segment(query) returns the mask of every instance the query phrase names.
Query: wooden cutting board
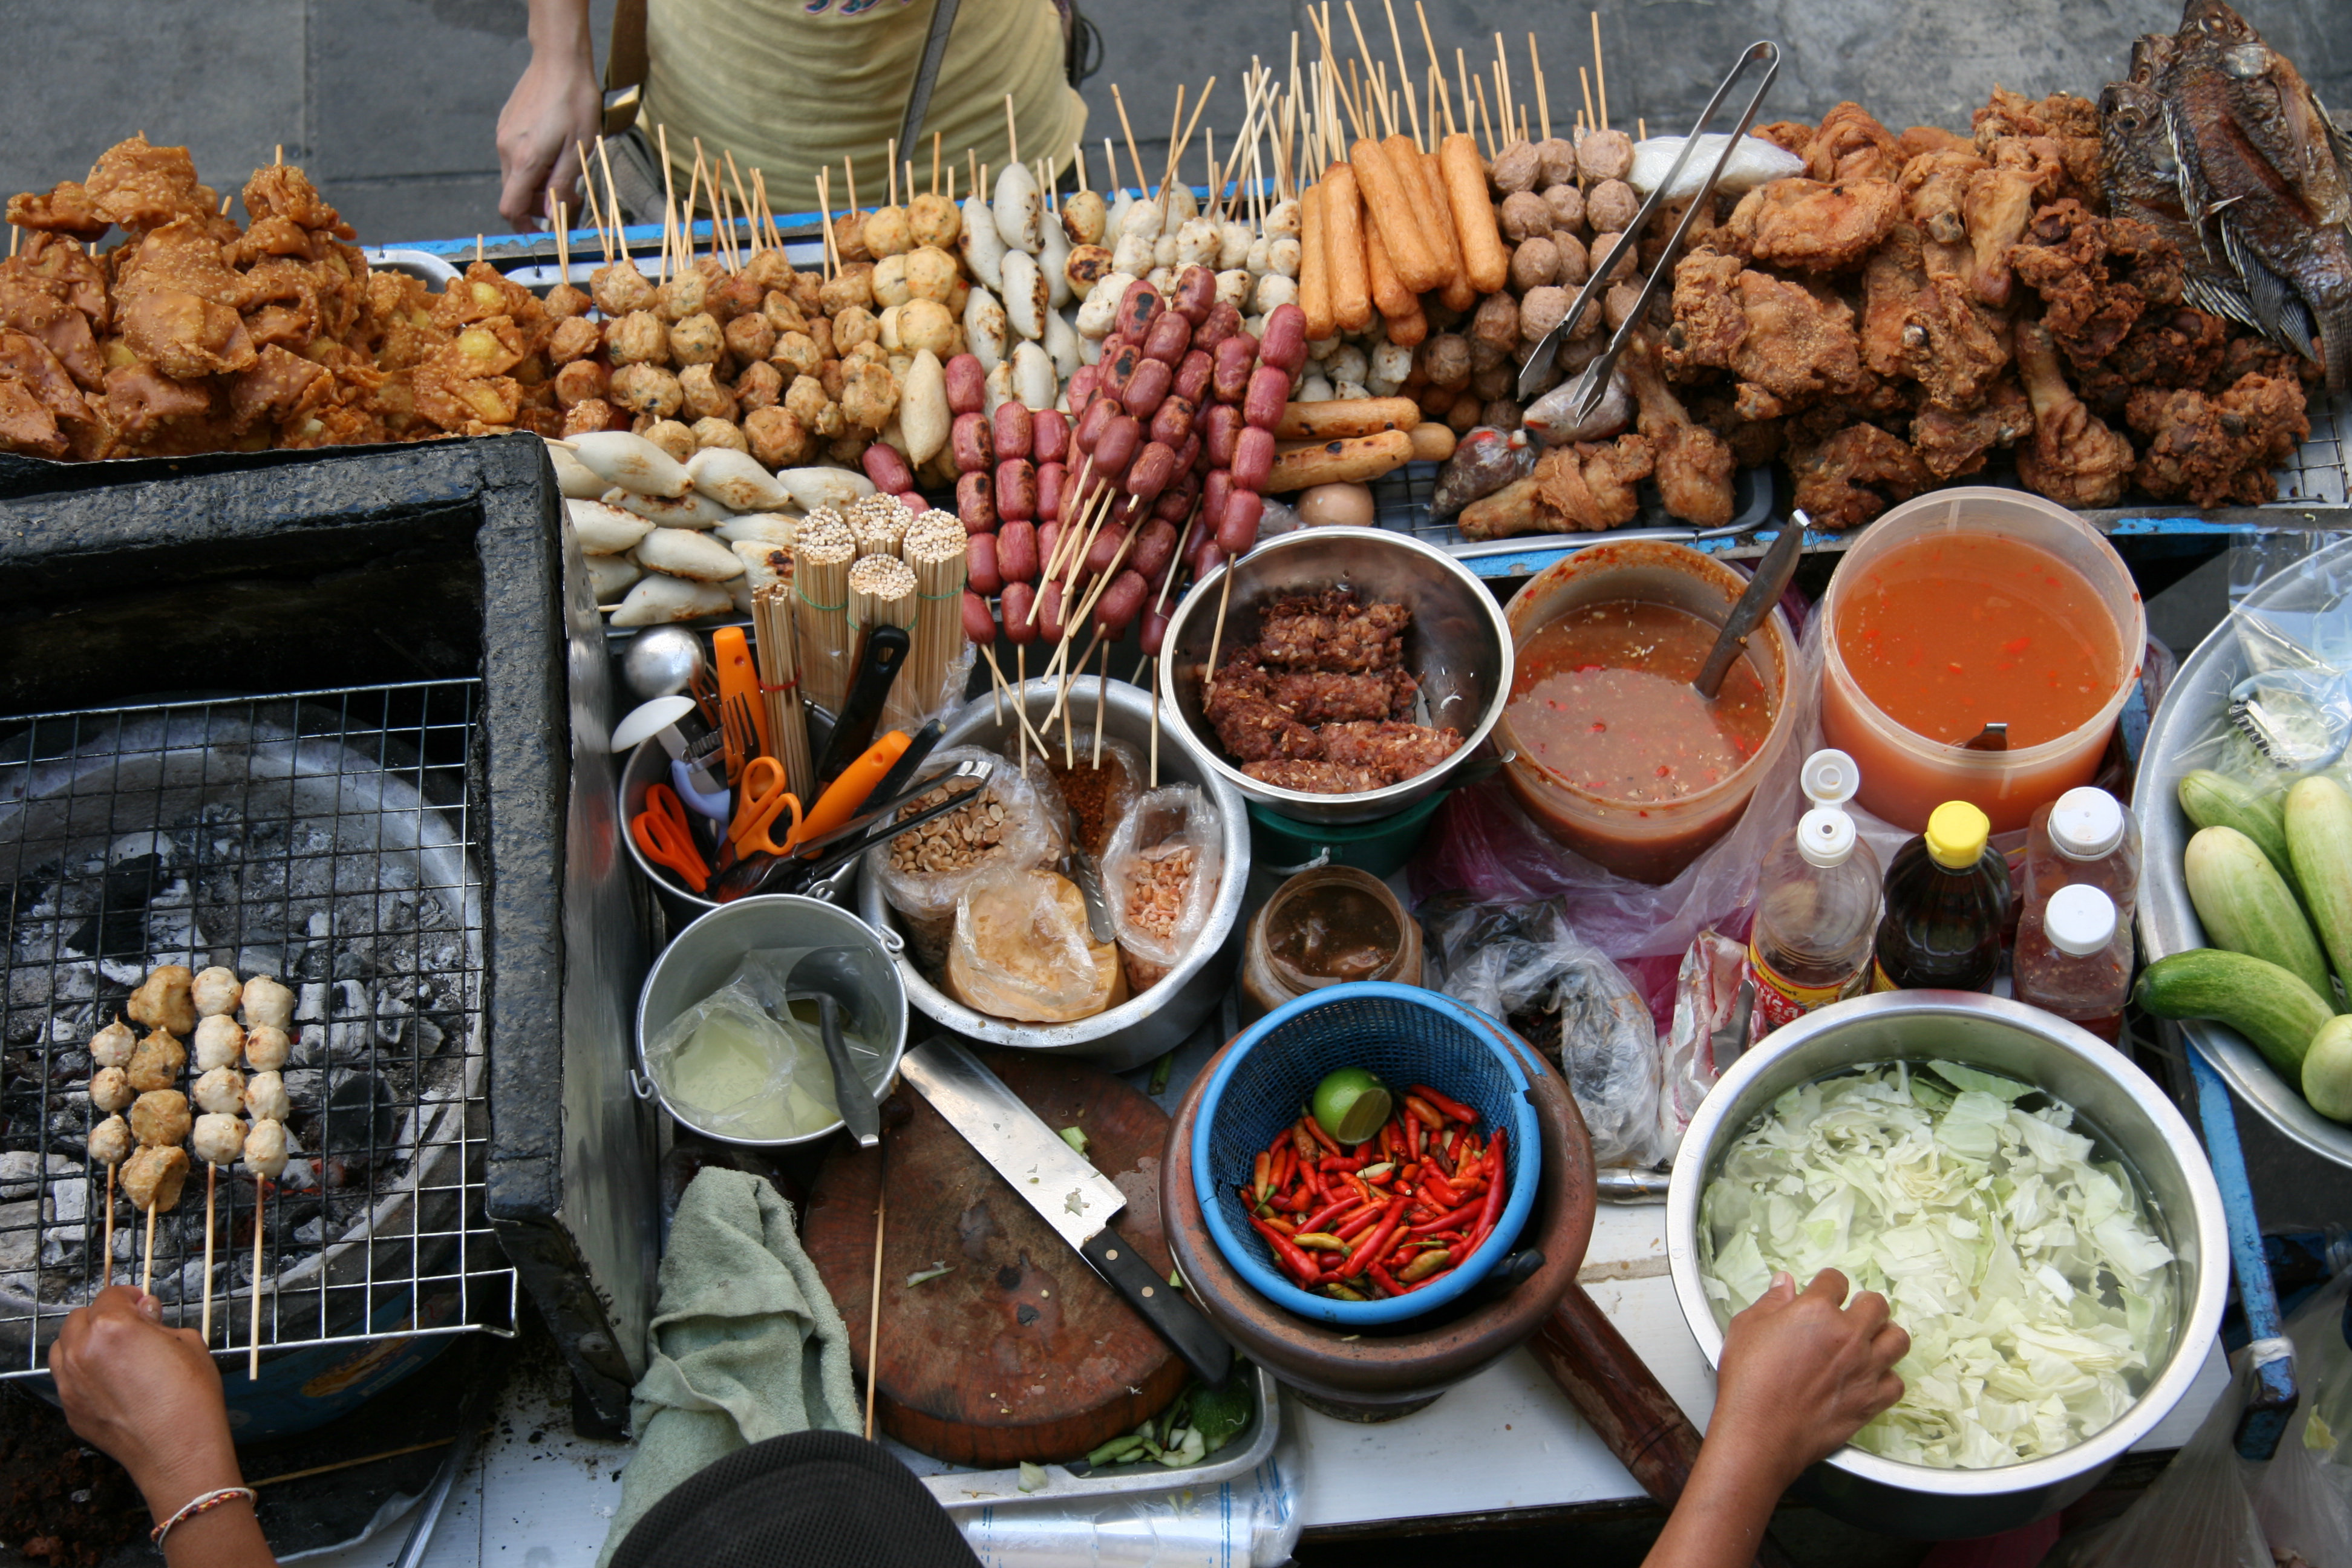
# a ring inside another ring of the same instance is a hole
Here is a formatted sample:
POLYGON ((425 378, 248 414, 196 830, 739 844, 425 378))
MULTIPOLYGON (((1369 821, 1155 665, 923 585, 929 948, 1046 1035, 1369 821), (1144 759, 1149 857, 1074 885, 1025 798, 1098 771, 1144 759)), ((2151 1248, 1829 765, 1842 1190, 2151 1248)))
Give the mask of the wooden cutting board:
MULTIPOLYGON (((1186 1371, 1175 1353, 921 1097, 902 1083, 884 1107, 882 1146, 866 1152, 843 1139, 825 1161, 812 1191, 802 1239, 848 1326, 863 1395, 872 1286, 877 1191, 887 1169, 887 1198, 877 1396, 878 1428, 921 1452, 951 1462, 995 1468, 1020 1461, 1073 1460, 1164 1408, 1182 1387, 1186 1371), (953 1270, 909 1288, 908 1277, 942 1264, 953 1270)), ((1164 1275, 1171 1268, 1159 1217, 1160 1165, 1170 1120, 1145 1095, 1099 1069, 1063 1058, 1010 1052, 983 1055, 989 1067, 1055 1130, 1078 1126, 1088 1138, 1087 1156, 1129 1200, 1112 1227, 1164 1275)))

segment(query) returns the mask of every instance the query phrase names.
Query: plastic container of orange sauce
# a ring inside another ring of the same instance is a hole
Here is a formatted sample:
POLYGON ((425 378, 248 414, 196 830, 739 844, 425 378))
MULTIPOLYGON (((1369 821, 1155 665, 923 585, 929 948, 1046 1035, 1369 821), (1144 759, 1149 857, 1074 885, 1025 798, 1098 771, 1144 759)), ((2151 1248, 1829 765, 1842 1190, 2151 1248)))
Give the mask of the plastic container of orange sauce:
POLYGON ((1852 753, 1861 769, 1860 805, 1888 822, 1918 832, 1938 803, 1965 799, 1984 811, 1996 833, 2025 826, 2036 807, 2092 779, 2140 667, 2146 644, 2145 611, 2127 568, 2104 535, 2067 510, 2023 491, 1966 486, 1935 492, 1892 509, 1864 532, 1839 565, 1827 592, 1822 722, 1825 742, 1852 753), (1987 726, 2001 726, 2000 749, 1969 749, 1991 741, 1987 726))

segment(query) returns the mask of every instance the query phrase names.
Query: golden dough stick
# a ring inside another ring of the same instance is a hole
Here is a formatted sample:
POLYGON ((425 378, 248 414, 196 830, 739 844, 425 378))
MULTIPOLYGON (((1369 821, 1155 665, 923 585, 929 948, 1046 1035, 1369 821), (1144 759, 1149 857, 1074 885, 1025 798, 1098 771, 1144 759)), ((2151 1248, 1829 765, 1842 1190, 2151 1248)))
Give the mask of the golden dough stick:
POLYGON ((1440 276, 1432 289, 1451 289, 1461 266, 1452 243, 1451 226, 1438 221, 1443 209, 1431 202, 1427 182, 1421 171, 1423 153, 1410 135, 1390 137, 1382 145, 1391 168, 1396 172, 1412 217, 1415 233, 1423 242, 1440 276))
POLYGON ((1323 217, 1325 186, 1319 183, 1307 185, 1299 196, 1300 266, 1297 300, 1306 317, 1306 333, 1309 341, 1327 339, 1336 333, 1329 267, 1324 251, 1323 217))
POLYGON ((1494 207, 1487 195, 1486 178, 1475 137, 1467 131, 1447 136, 1441 150, 1440 162, 1455 231, 1463 251, 1465 271, 1474 289, 1483 295, 1502 292, 1507 281, 1510 258, 1501 242, 1494 207))
POLYGON ((1427 219, 1444 251, 1452 275, 1440 292, 1441 302, 1457 312, 1474 308, 1480 295, 1468 275, 1466 261, 1459 244, 1451 210, 1451 204, 1437 154, 1434 151, 1415 156, 1428 196, 1427 219))
POLYGON ((1369 290, 1362 209, 1353 170, 1345 162, 1330 164, 1323 183, 1327 188, 1323 207, 1324 248, 1328 270, 1333 317, 1339 331, 1359 332, 1370 323, 1374 312, 1369 290))
POLYGON ((1417 297, 1398 279, 1377 226, 1367 226, 1365 237, 1366 262, 1369 288, 1373 304, 1382 316, 1393 319, 1404 316, 1417 309, 1417 297))
POLYGON ((1411 197, 1391 156, 1381 143, 1367 136, 1351 144, 1349 161, 1372 226, 1378 230, 1402 281, 1415 294, 1439 288, 1444 281, 1443 272, 1418 225, 1411 197))

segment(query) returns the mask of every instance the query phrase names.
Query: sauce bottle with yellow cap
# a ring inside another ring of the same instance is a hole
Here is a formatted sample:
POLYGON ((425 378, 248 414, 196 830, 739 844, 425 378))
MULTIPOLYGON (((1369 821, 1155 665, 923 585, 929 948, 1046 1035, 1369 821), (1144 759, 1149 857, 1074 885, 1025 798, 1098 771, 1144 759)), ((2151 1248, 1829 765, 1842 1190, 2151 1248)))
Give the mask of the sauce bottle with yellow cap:
POLYGON ((1874 991, 1930 988, 1990 992, 1997 976, 2011 887, 2005 858, 1989 847, 1990 819, 1973 804, 1958 800, 1937 806, 1923 835, 1906 843, 1892 860, 1885 882, 1885 909, 1874 940, 1874 991))

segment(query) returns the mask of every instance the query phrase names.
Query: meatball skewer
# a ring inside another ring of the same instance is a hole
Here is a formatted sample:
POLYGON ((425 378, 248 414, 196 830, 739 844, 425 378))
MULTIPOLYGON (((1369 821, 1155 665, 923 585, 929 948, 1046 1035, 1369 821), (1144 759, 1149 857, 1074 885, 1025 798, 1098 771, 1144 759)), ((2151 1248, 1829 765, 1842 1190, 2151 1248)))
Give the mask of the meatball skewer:
POLYGON ((107 1167, 107 1185, 103 1226, 104 1288, 110 1288, 115 1211, 114 1204, 118 1168, 133 1152, 134 1142, 128 1125, 120 1114, 110 1114, 90 1131, 87 1145, 90 1158, 107 1167))
MULTIPOLYGON (((264 1226, 263 1207, 268 1191, 285 1166, 287 1156, 283 1121, 261 1116, 257 1112, 246 1130, 243 1149, 243 1167, 255 1180, 256 1204, 248 1369, 249 1377, 257 1380, 259 1370, 264 1226)), ((263 1078, 276 1078, 274 1073, 257 1074, 255 1088, 263 1078)), ((248 1090, 249 1105, 256 1099, 248 1090)))

